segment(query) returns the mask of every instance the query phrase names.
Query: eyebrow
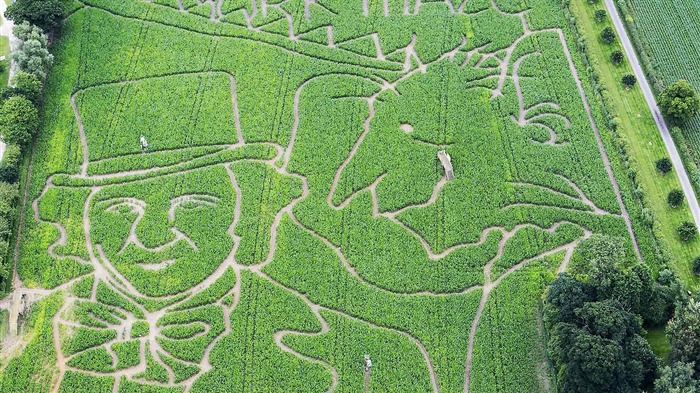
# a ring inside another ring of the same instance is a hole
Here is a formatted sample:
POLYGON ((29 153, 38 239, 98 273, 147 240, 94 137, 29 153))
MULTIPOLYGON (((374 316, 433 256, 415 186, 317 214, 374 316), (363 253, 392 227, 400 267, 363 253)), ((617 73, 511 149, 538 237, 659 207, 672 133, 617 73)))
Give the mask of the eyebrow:
POLYGON ((116 197, 118 198, 113 198, 97 202, 97 205, 103 205, 108 204, 107 208, 115 206, 125 202, 134 204, 138 206, 144 207, 148 204, 146 202, 137 198, 127 197, 116 197))
POLYGON ((200 203, 204 205, 211 206, 217 205, 220 200, 220 198, 211 195, 203 194, 189 194, 180 196, 171 199, 171 204, 169 209, 168 216, 169 220, 173 221, 175 214, 175 210, 180 203, 186 202, 190 201, 200 203))

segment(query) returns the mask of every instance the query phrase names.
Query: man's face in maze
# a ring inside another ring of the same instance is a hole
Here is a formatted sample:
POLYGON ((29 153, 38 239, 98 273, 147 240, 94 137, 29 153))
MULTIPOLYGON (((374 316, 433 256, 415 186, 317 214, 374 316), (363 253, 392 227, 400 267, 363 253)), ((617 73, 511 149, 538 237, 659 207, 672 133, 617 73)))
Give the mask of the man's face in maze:
POLYGON ((189 289, 210 275, 227 258, 233 247, 233 239, 228 232, 235 215, 236 195, 230 175, 223 164, 184 173, 104 187, 95 194, 91 201, 89 214, 91 241, 95 255, 111 264, 133 284, 141 293, 151 296, 163 296, 189 289))

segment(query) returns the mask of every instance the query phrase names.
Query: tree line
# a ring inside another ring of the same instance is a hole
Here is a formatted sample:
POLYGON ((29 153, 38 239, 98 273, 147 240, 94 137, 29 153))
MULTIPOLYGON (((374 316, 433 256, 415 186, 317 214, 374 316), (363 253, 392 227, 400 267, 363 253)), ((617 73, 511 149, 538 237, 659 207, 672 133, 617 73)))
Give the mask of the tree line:
POLYGON ((548 354, 557 372, 557 382, 562 391, 569 393, 636 393, 644 390, 659 393, 700 393, 700 300, 689 296, 670 269, 662 268, 655 277, 648 266, 637 262, 631 263, 619 239, 595 235, 581 244, 567 273, 560 274, 547 290, 543 315, 548 334, 548 354), (644 329, 665 326, 671 346, 668 366, 662 366, 643 335, 644 329))

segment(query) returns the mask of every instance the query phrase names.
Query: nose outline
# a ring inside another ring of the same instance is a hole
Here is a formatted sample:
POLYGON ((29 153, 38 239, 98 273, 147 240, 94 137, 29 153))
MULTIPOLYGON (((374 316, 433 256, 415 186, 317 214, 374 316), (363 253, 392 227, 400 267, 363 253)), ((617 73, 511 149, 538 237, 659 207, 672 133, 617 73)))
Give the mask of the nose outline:
POLYGON ((137 233, 137 229, 145 215, 145 210, 147 206, 147 203, 143 201, 138 201, 138 203, 131 203, 131 205, 137 213, 137 216, 132 223, 129 230, 129 234, 124 243, 118 252, 118 254, 122 254, 130 244, 132 244, 141 249, 150 252, 160 252, 171 247, 181 241, 185 241, 195 252, 199 251, 198 247, 191 238, 179 230, 174 225, 170 225, 175 221, 169 215, 168 219, 169 229, 174 235, 173 239, 162 244, 152 247, 147 246, 140 240, 137 233))

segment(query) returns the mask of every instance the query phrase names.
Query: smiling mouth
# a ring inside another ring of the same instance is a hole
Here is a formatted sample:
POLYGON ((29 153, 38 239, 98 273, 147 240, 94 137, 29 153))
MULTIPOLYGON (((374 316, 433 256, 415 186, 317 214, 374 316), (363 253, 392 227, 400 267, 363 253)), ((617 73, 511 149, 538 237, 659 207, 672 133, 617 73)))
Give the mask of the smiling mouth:
POLYGON ((175 262, 175 260, 166 260, 159 263, 137 263, 137 265, 146 270, 153 271, 157 271, 162 270, 166 268, 175 262))

